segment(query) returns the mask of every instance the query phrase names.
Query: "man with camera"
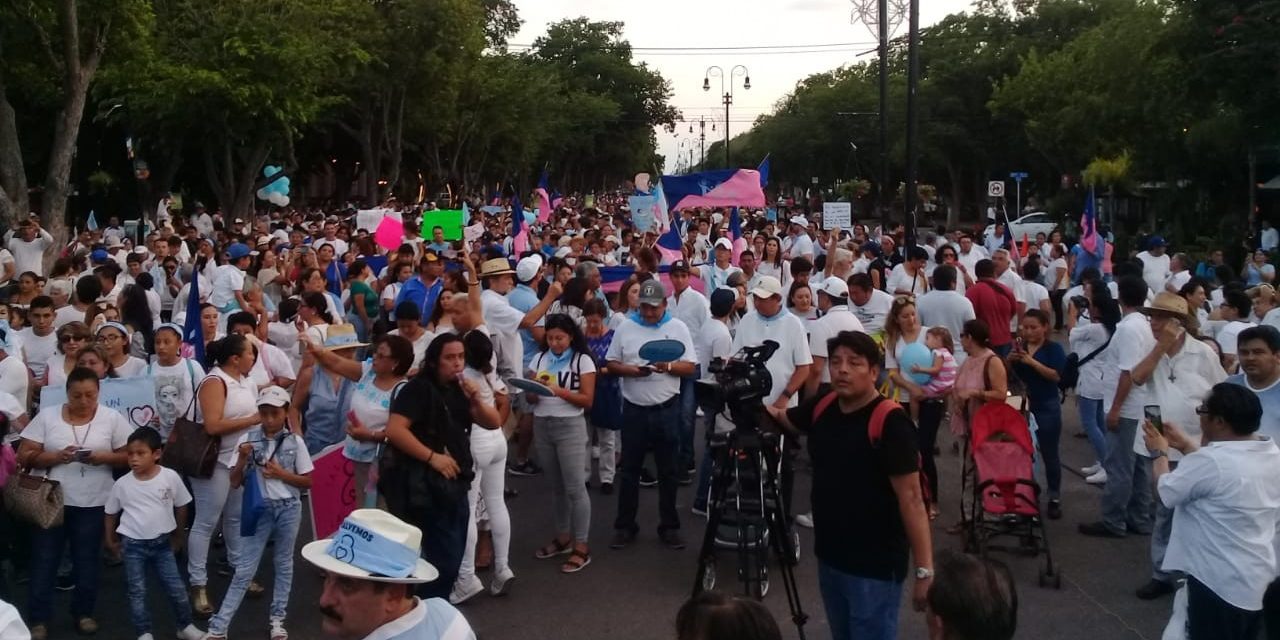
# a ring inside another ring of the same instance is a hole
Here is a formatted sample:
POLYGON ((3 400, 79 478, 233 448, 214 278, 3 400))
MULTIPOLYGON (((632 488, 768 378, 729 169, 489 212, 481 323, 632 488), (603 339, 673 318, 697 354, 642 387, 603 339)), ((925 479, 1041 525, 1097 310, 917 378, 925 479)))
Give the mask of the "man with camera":
POLYGON ((770 404, 767 411, 784 428, 806 434, 813 473, 811 493, 815 538, 815 554, 819 561, 819 585, 834 640, 890 640, 895 639, 902 584, 908 573, 909 560, 914 557, 912 600, 916 610, 923 610, 933 575, 931 538, 920 485, 917 435, 907 412, 898 406, 880 415, 883 427, 874 445, 869 429, 882 399, 875 385, 883 364, 879 346, 867 334, 845 331, 827 341, 833 398, 816 397, 788 410, 770 404))

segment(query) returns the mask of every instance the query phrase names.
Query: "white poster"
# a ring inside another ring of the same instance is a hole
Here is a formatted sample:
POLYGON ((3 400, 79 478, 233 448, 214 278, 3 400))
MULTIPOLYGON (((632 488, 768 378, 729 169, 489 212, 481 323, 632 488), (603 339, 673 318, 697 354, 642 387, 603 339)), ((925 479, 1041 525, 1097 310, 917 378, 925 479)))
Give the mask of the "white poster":
POLYGON ((837 228, 848 229, 852 228, 852 210, 851 203, 845 202, 824 202, 823 207, 823 229, 828 230, 837 228))

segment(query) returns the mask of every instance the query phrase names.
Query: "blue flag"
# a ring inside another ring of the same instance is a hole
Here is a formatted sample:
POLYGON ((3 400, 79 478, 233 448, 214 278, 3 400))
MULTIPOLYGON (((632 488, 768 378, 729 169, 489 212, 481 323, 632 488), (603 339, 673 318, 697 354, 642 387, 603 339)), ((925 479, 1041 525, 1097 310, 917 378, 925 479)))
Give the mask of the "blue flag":
POLYGON ((738 207, 732 207, 730 211, 729 226, 730 236, 734 241, 742 237, 741 221, 738 207))
POLYGON ((194 359, 203 364, 205 360, 205 341, 200 318, 200 309, 199 280, 200 266, 198 262, 192 270, 189 295, 183 331, 184 335, 184 342, 191 347, 194 359))

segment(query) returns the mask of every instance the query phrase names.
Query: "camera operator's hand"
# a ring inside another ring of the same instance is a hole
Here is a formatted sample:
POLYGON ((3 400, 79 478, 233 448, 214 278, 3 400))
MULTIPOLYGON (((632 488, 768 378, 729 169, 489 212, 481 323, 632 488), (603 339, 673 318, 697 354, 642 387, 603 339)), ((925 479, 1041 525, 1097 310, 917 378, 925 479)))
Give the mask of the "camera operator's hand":
POLYGON ((776 409, 785 413, 786 409, 789 407, 790 395, 784 393, 779 395, 779 396, 770 406, 770 410, 776 409))

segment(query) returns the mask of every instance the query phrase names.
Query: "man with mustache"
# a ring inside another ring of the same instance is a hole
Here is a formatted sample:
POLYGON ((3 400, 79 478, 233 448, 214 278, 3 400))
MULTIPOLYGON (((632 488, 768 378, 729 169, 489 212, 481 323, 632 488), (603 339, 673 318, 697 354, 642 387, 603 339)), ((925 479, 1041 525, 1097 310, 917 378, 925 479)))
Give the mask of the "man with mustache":
POLYGON ((421 530, 379 509, 360 509, 352 512, 331 538, 308 543, 302 550, 303 557, 326 573, 319 604, 324 635, 345 640, 475 640, 475 634, 462 614, 444 599, 434 598, 423 600, 414 596, 415 585, 435 581, 440 573, 420 556, 421 530))

